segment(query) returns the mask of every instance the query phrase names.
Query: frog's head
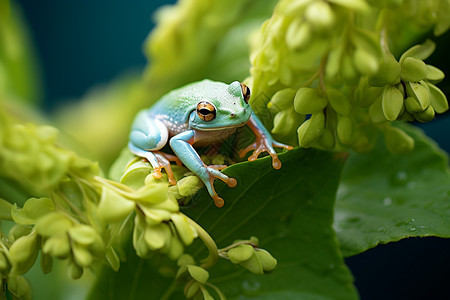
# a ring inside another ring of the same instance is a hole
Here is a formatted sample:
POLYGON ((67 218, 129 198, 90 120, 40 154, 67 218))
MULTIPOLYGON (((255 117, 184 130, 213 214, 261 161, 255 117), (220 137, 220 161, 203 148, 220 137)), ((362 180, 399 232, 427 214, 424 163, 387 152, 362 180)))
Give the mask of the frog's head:
POLYGON ((251 107, 248 103, 250 96, 250 89, 245 85, 234 80, 230 85, 215 83, 214 87, 208 88, 204 90, 208 95, 202 99, 199 100, 195 112, 192 113, 190 125, 195 129, 205 131, 208 130, 217 130, 226 128, 243 126, 247 123, 252 113, 251 107))

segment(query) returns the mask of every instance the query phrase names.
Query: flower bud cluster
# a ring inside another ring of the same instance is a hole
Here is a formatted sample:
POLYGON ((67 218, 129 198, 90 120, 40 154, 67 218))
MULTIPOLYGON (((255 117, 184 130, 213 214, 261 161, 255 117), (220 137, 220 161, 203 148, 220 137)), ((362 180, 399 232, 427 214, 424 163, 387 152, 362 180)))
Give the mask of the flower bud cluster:
POLYGON ((208 291, 207 286, 214 288, 219 295, 221 299, 223 295, 218 289, 218 288, 212 285, 207 282, 209 278, 209 273, 204 267, 198 266, 192 256, 185 254, 178 259, 177 263, 179 267, 176 276, 177 279, 182 281, 187 282, 184 289, 184 294, 187 299, 214 299, 208 291))
POLYGON ((42 250, 42 261, 41 266, 44 272, 49 272, 51 269, 51 257, 62 259, 67 259, 69 267, 69 272, 72 278, 79 278, 83 273, 84 268, 91 267, 95 261, 99 261, 104 257, 105 249, 105 245, 102 238, 94 227, 86 224, 82 224, 72 217, 56 209, 53 202, 48 198, 30 198, 25 204, 23 208, 19 208, 15 205, 11 211, 12 220, 20 227, 13 227, 10 236, 15 239, 9 249, 12 268, 10 273, 20 275, 26 273, 34 263, 38 254, 39 250, 42 250), (34 225, 33 229, 29 234, 21 236, 17 239, 16 237, 26 231, 25 228, 30 228, 34 225))
MULTIPOLYGON (((331 150, 342 150, 350 147, 357 151, 367 151, 373 148, 379 130, 383 131, 388 148, 394 152, 401 153, 411 150, 414 146, 414 141, 399 129, 392 128, 389 122, 397 120, 427 122, 434 118, 435 113, 442 113, 448 110, 448 102, 441 90, 434 85, 445 77, 441 70, 422 62, 434 51, 434 44, 430 41, 407 50, 398 61, 389 51, 387 45, 386 30, 369 30, 370 26, 357 27, 356 13, 370 9, 359 1, 349 1, 345 5, 338 1, 328 1, 325 6, 321 1, 304 1, 286 0, 279 3, 271 19, 263 25, 261 34, 252 55, 252 71, 254 95, 252 99, 257 111, 260 103, 267 103, 267 108, 275 114, 272 132, 280 140, 288 140, 297 133, 298 143, 301 147, 313 147, 331 150), (308 26, 317 31, 313 39, 309 39, 308 26), (328 28, 326 24, 335 24, 320 35, 320 28, 328 28), (301 42, 307 38, 308 43, 303 47, 301 42), (337 19, 342 20, 344 25, 338 25, 337 19), (331 8, 329 12, 324 8, 327 4, 331 8), (322 15, 312 13, 317 11, 323 11, 322 15)), ((398 9, 401 3, 393 3, 393 8, 398 9)))
MULTIPOLYGON (((115 200, 106 200, 111 197, 105 197, 104 204, 100 203, 100 206, 107 210, 109 206, 108 201, 114 202, 117 208, 111 215, 118 220, 122 219, 134 209, 136 213, 134 220, 133 241, 133 245, 137 253, 140 257, 147 258, 154 250, 168 255, 168 257, 175 260, 184 253, 184 247, 190 245, 197 236, 197 232, 189 223, 184 214, 180 213, 176 196, 183 197, 191 194, 193 185, 197 185, 196 180, 191 176, 186 177, 178 182, 177 186, 173 187, 170 193, 167 179, 154 179, 152 175, 152 168, 150 164, 141 160, 133 160, 126 169, 121 179, 121 183, 131 185, 138 190, 132 193, 123 193, 115 197, 123 198, 119 201, 115 200)), ((174 174, 178 177, 182 172, 174 167, 174 174)))
POLYGON ((345 25, 351 13, 366 10, 367 6, 364 1, 357 0, 343 1, 332 1, 316 0, 312 1, 294 0, 284 0, 279 2, 272 17, 263 24, 260 34, 253 41, 250 59, 252 64, 251 74, 253 79, 252 91, 253 95, 252 101, 257 111, 260 103, 266 104, 267 97, 284 87, 299 88, 315 73, 322 58, 329 50, 337 45, 342 45, 342 49, 336 49, 332 65, 327 72, 338 73, 340 69, 345 69, 348 76, 353 77, 360 73, 365 74, 370 74, 376 71, 379 48, 371 35, 365 31, 358 30, 353 34, 352 29, 346 29, 345 25))
POLYGON ((0 242, 0 277, 3 283, 3 287, 0 292, 0 296, 6 299, 5 295, 6 291, 5 288, 17 299, 24 300, 28 300, 32 299, 31 290, 31 286, 27 280, 17 272, 18 269, 27 268, 30 263, 32 264, 36 258, 37 254, 35 250, 38 240, 36 233, 31 233, 31 228, 19 225, 15 225, 10 230, 7 236, 0 232, 1 237, 0 242), (25 252, 17 252, 28 246, 33 247, 25 252), (16 246, 12 247, 13 243, 16 246))
MULTIPOLYGON (((416 45, 404 52, 398 62, 391 53, 385 51, 383 60, 377 73, 372 76, 367 80, 362 80, 356 92, 356 103, 363 107, 369 107, 369 118, 374 123, 383 123, 396 120, 425 122, 433 120, 436 113, 444 113, 449 108, 447 99, 443 92, 434 85, 444 78, 444 73, 434 66, 426 65, 423 61, 434 51, 434 43, 428 40, 424 44, 416 45)), ((414 147, 414 141, 399 129, 385 127, 383 130, 388 148, 392 151, 398 153, 406 152, 414 147)))
POLYGON ((5 177, 16 181, 32 194, 37 195, 45 195, 49 189, 54 188, 69 171, 79 174, 83 174, 87 176, 98 173, 98 168, 96 164, 76 156, 73 152, 61 148, 55 145, 58 129, 48 126, 37 126, 33 124, 15 124, 4 114, 0 112, 0 173, 1 177, 5 177))
POLYGON ((236 240, 231 246, 224 248, 226 249, 219 250, 220 255, 229 259, 233 264, 237 264, 255 274, 261 275, 263 274, 272 272, 275 268, 277 264, 277 260, 267 251, 263 249, 258 248, 257 244, 259 242, 257 238, 253 237, 249 240, 245 241, 236 240))

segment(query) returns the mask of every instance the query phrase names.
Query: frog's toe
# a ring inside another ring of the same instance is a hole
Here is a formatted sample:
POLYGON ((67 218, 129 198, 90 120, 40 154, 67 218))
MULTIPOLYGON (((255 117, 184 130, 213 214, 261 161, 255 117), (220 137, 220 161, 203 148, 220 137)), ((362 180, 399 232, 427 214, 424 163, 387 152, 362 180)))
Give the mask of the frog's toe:
POLYGON ((217 192, 214 196, 213 194, 212 197, 217 208, 218 207, 223 207, 224 203, 224 200, 217 195, 217 192))
POLYGON ((292 150, 293 148, 293 146, 287 145, 279 142, 273 141, 273 145, 274 147, 283 148, 287 150, 292 150))

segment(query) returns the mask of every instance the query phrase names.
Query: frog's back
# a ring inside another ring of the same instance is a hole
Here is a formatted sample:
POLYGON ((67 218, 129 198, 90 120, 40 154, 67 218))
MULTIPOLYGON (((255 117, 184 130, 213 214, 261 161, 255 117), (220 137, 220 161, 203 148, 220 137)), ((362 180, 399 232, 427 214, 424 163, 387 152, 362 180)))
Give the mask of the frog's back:
POLYGON ((226 89, 227 85, 223 83, 206 80, 192 83, 172 91, 160 98, 149 110, 149 115, 164 122, 169 129, 169 132, 173 135, 188 129, 189 121, 189 115, 196 109, 198 102, 207 98, 214 97, 218 95, 226 89))

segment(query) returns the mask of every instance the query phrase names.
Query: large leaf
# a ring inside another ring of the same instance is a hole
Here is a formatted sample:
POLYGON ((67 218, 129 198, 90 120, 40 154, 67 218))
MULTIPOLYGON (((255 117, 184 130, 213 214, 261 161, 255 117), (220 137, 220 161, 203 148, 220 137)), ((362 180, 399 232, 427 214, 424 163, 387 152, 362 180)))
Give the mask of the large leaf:
POLYGON ((411 153, 399 155, 390 154, 381 141, 374 150, 367 154, 360 154, 352 153, 347 163, 338 192, 334 225, 344 256, 351 256, 362 252, 377 245, 399 240, 408 237, 434 236, 443 237, 450 237, 450 174, 448 170, 448 163, 446 155, 430 140, 420 131, 411 126, 401 126, 415 139, 415 149, 411 153))
MULTIPOLYGON (((215 184, 218 192, 225 200, 225 207, 216 209, 211 198, 203 189, 185 212, 207 230, 216 241, 219 247, 225 247, 236 239, 245 239, 256 235, 260 240, 261 246, 271 252, 278 260, 278 266, 272 274, 260 276, 251 273, 222 259, 211 270, 210 282, 218 286, 229 298, 250 299, 354 299, 358 297, 352 285, 352 276, 343 263, 332 227, 333 209, 335 194, 344 160, 332 153, 312 150, 300 150, 296 149, 280 155, 283 166, 280 170, 274 170, 268 157, 256 161, 237 164, 226 169, 225 173, 237 179, 238 183, 237 187, 231 188, 219 183, 215 184)), ((102 273, 93 293, 92 300, 101 294, 103 299, 118 299, 127 294, 135 295, 133 299, 159 299, 166 288, 170 285, 167 279, 150 270, 151 266, 139 260, 129 253, 131 260, 116 273, 111 271, 102 273), (134 273, 139 269, 139 277, 134 273)), ((199 259, 207 255, 203 245, 199 241, 189 249, 199 259)), ((182 295, 178 293, 169 299, 177 299, 182 295)))

